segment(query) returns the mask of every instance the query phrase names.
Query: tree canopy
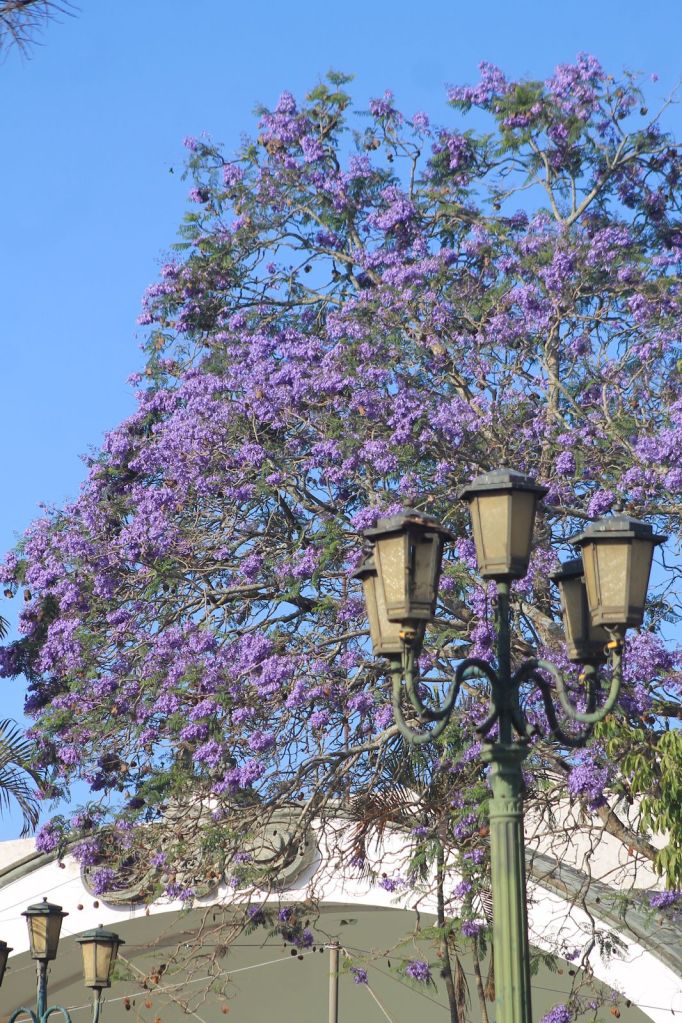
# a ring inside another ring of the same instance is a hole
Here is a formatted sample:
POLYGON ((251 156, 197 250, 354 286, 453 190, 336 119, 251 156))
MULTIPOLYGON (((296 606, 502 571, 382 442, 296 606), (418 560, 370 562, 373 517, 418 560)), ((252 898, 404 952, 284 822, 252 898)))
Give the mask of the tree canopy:
MULTIPOLYGON (((70 820, 59 818, 40 833, 42 849, 79 835, 85 862, 123 861, 134 844, 163 846, 168 861, 190 841, 221 852, 235 878, 249 878, 244 836, 277 808, 298 806, 300 823, 353 807, 360 837, 339 853, 350 868, 363 860, 362 836, 392 817, 389 776, 417 794, 410 833, 416 865, 444 854, 469 879, 445 909, 471 930, 471 889, 486 871, 485 786, 473 726, 485 716, 485 693, 470 690, 445 736, 411 760, 392 722, 386 664, 371 657, 360 587, 349 578, 362 557, 362 530, 404 505, 433 513, 461 537, 446 557, 437 615, 422 654, 423 680, 437 691, 464 655, 492 657, 492 593, 479 581, 458 488, 481 471, 508 464, 550 487, 540 515, 530 573, 512 589, 518 655, 533 650, 572 672, 564 654, 557 597, 547 577, 584 521, 622 507, 670 535, 643 628, 627 640, 625 693, 589 750, 577 755, 541 735, 532 741, 527 798, 531 802, 564 777, 570 794, 678 884, 682 875, 680 654, 661 640, 661 628, 677 619, 682 468, 680 151, 665 130, 665 110, 650 112, 635 76, 612 77, 584 54, 543 81, 509 81, 497 67, 482 63, 479 84, 450 89, 441 121, 399 111, 390 91, 353 113, 345 76, 333 72, 300 102, 287 92, 258 115, 257 133, 232 156, 208 138, 185 140, 193 185, 181 239, 143 300, 147 358, 135 413, 107 437, 75 502, 36 521, 2 570, 7 593, 24 589, 23 637, 1 652, 4 675, 26 674, 33 735, 57 796, 77 777, 90 785, 91 801, 70 820), (211 808, 201 833, 174 812, 191 805, 211 808), (652 829, 668 833, 660 853, 650 843, 652 829)), ((174 890, 157 855, 158 890, 174 890)))

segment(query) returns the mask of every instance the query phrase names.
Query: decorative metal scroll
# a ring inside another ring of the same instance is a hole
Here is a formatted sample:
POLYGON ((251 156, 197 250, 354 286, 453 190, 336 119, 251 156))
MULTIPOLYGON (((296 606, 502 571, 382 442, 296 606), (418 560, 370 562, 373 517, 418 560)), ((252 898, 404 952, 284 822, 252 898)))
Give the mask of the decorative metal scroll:
MULTIPOLYGON (((126 905, 151 902, 170 885, 182 890, 191 890, 195 898, 207 898, 215 894, 220 884, 226 880, 226 871, 213 854, 208 856, 199 846, 188 842, 186 851, 175 858, 171 867, 160 868, 150 865, 148 850, 153 847, 154 832, 158 832, 158 849, 163 849, 163 831, 173 823, 172 817, 182 815, 185 830, 188 822, 186 810, 176 806, 168 812, 163 826, 149 826, 145 839, 145 853, 133 851, 123 860, 109 861, 104 852, 100 862, 81 866, 81 878, 84 886, 90 894, 111 905, 126 905)), ((240 851, 247 854, 252 881, 280 890, 291 886, 313 863, 319 851, 309 828, 302 833, 297 821, 300 810, 293 808, 274 811, 265 823, 256 826, 252 835, 247 835, 240 851)), ((198 836, 203 822, 207 822, 208 814, 204 808, 191 823, 193 834, 198 836)))

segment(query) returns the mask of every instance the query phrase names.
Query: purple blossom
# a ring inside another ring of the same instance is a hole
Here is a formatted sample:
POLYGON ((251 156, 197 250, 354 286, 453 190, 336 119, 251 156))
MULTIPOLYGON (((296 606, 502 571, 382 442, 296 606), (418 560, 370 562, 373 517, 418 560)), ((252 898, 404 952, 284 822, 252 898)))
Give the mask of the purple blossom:
POLYGON ((682 900, 682 892, 674 890, 668 891, 656 892, 649 894, 649 904, 651 908, 660 909, 665 909, 677 906, 682 900))
POLYGON ((502 71, 493 64, 484 61, 479 64, 481 79, 477 86, 454 87, 448 90, 448 97, 450 101, 485 106, 491 103, 494 97, 506 95, 512 87, 507 81, 502 71))
POLYGON ((615 500, 615 496, 613 492, 609 490, 598 490, 593 496, 589 502, 587 510, 589 515, 593 517, 601 516, 610 510, 615 500))
POLYGON ((575 765, 571 770, 567 783, 570 794, 577 797, 586 798, 589 809, 595 809, 606 803, 604 792, 610 778, 611 772, 608 766, 599 767, 585 756, 583 762, 575 765))
POLYGON ((388 892, 392 893, 400 891, 406 887, 407 883, 405 879, 399 876, 391 878, 387 877, 382 877, 378 882, 378 886, 388 892))
POLYGON ((38 830, 36 835, 35 844, 36 851, 42 853, 49 853, 57 849, 62 838, 62 831, 57 822, 49 821, 38 830))
POLYGON ((115 884, 117 875, 115 869, 104 867, 92 873, 90 881, 93 891, 97 895, 102 895, 111 890, 115 884))
POLYGON ((562 451, 557 457, 555 461, 555 469, 558 474, 564 476, 573 476, 576 471, 576 464, 575 457, 572 451, 562 451))
POLYGON ((164 893, 169 900, 173 901, 178 900, 184 903, 192 900, 195 896, 195 891, 190 887, 174 882, 167 885, 164 893))
POLYGON ((573 1019, 571 1012, 565 1004, 556 1005, 542 1018, 541 1023, 571 1023, 572 1017, 573 1019))
POLYGON ((369 108, 372 115, 377 118, 384 117, 389 117, 395 113, 393 105, 394 94, 389 90, 385 90, 382 98, 377 98, 369 100, 369 108))
POLYGON ((431 971, 427 962, 419 960, 410 960, 406 966, 404 971, 407 976, 416 981, 425 984, 431 982, 431 971))
POLYGON ((363 968, 353 966, 350 969, 355 984, 368 984, 368 976, 367 971, 363 968))
POLYGON ((263 752, 273 747, 275 743, 275 737, 273 733, 260 730, 255 730, 249 737, 248 744, 250 749, 254 752, 263 752))

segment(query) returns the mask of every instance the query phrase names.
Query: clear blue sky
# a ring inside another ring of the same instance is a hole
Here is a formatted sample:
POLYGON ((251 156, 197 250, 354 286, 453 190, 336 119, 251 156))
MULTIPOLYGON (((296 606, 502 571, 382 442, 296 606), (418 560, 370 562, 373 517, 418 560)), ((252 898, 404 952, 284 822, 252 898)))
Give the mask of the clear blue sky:
MULTIPOLYGON (((0 317, 3 439, 0 454, 4 498, 0 506, 0 549, 8 549, 38 511, 39 502, 60 504, 76 494, 85 470, 79 457, 132 409, 132 392, 125 379, 141 365, 136 322, 142 291, 154 280, 165 249, 174 242, 189 185, 180 179, 184 137, 206 131, 232 149, 254 126, 252 111, 257 102, 272 104, 284 88, 301 95, 331 67, 356 75, 352 90, 360 105, 389 87, 407 114, 423 108, 436 120, 445 112, 445 85, 476 81, 479 60, 497 62, 508 74, 546 77, 557 63, 571 61, 581 49, 593 53, 615 74, 625 67, 660 76, 649 88, 652 102, 670 93, 682 75, 680 0, 574 0, 570 3, 439 0, 410 4, 402 0, 353 0, 329 5, 320 0, 258 0, 78 0, 80 11, 48 26, 28 61, 12 51, 0 65, 3 101, 0 173, 0 317)), ((23 684, 2 681, 2 715, 22 716, 23 684)), ((682 139, 682 113, 677 106, 667 113, 666 124, 682 139)), ((6 817, 0 824, 0 837, 12 837, 16 825, 6 817)), ((5 601, 0 611, 12 617, 13 606, 5 601)))

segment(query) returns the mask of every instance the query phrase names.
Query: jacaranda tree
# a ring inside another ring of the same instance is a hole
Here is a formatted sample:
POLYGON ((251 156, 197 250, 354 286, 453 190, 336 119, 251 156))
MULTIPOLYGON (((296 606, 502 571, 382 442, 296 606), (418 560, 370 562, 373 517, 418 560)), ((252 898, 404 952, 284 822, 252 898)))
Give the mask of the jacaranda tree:
POLYGON ((250 881, 249 837, 277 810, 297 806, 299 824, 348 812, 357 824, 338 854, 349 870, 370 866, 367 839, 393 822, 404 826, 410 856, 401 885, 419 884, 431 862, 444 892, 440 938, 452 992, 457 978, 447 953, 457 941, 481 942, 473 899, 486 877, 485 776, 476 755, 475 724, 485 716, 484 694, 471 689, 453 726, 434 744, 410 755, 392 722, 385 663, 371 659, 360 587, 350 577, 363 555, 362 530, 407 505, 433 513, 461 538, 449 553, 441 584, 438 620, 428 635, 421 667, 437 691, 464 655, 491 656, 492 596, 479 582, 458 488, 484 469, 511 465, 550 487, 540 515, 531 572, 512 592, 519 655, 535 650, 567 670, 557 600, 547 577, 585 521, 621 507, 669 535, 643 628, 626 643, 626 692, 587 752, 576 755, 555 740, 533 739, 526 799, 540 801, 559 784, 609 831, 666 874, 671 891, 682 879, 680 656, 660 635, 677 617, 682 468, 680 151, 664 130, 665 109, 651 113, 633 75, 616 81, 585 54, 545 81, 508 81, 499 69, 483 63, 478 85, 449 89, 449 107, 437 125, 424 113, 400 114, 389 91, 354 115, 343 75, 331 74, 301 102, 284 92, 274 108, 260 110, 256 136, 231 156, 207 139, 186 139, 194 185, 181 241, 144 299, 148 357, 134 414, 106 438, 76 502, 35 522, 3 568, 6 591, 24 590, 23 637, 2 653, 2 672, 29 678, 27 708, 53 795, 62 796, 75 778, 88 782, 92 799, 70 819, 57 818, 39 836, 44 850, 74 839, 105 892, 120 864, 142 856, 151 873, 149 892, 193 897, 167 866, 193 850, 211 864, 218 858, 239 885, 250 881), (455 866, 464 879, 454 894, 442 885, 443 871, 455 866), (650 841, 654 830, 666 836, 659 852, 650 841))

